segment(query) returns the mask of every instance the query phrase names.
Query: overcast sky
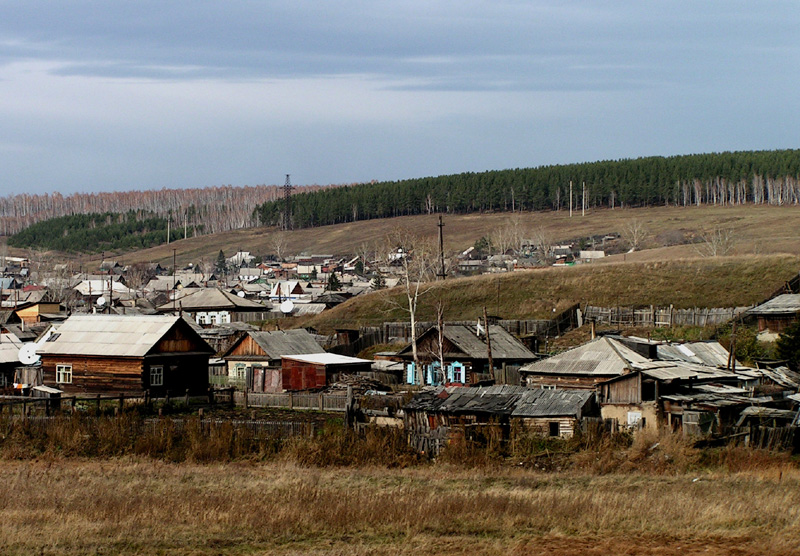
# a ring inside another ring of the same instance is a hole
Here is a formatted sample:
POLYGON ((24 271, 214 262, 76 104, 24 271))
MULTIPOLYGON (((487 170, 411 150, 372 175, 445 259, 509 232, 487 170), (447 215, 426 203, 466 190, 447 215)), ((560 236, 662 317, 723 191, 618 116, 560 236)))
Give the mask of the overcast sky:
POLYGON ((221 185, 282 184, 288 172, 296 185, 360 182, 654 155, 800 147, 800 2, 676 1, 400 1, 135 1, 0 1, 0 194, 175 188, 221 185))

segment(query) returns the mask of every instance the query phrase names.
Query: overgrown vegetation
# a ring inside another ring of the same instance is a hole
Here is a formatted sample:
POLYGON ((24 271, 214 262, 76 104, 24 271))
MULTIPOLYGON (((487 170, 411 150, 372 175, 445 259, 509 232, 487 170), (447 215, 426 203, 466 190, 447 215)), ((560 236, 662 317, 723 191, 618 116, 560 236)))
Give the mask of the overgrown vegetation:
MULTIPOLYGON (((108 212, 104 213, 78 214, 56 218, 37 223, 9 237, 8 244, 13 247, 70 252, 99 252, 105 250, 146 248, 166 242, 168 225, 166 218, 140 211, 130 211, 125 214, 108 212)), ((183 230, 178 230, 173 227, 170 231, 170 241, 182 238, 183 230)))

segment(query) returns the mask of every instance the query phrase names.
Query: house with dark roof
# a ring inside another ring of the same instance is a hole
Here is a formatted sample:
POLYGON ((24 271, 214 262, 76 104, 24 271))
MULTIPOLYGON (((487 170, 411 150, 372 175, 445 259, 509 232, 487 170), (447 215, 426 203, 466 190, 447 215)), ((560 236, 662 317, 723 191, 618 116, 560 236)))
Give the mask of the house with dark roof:
POLYGON ((766 302, 747 311, 747 315, 756 318, 758 323, 759 339, 772 340, 776 339, 778 335, 800 319, 800 294, 792 293, 787 293, 775 297, 766 302))
MULTIPOLYGON (((441 345, 441 354, 444 361, 444 369, 441 368, 439 328, 435 326, 430 328, 417 338, 417 354, 425 384, 435 385, 446 384, 475 384, 483 380, 494 381, 493 370, 507 365, 521 365, 535 360, 537 356, 520 341, 499 325, 489 325, 487 335, 485 327, 477 325, 448 325, 443 326, 441 345), (489 365, 490 352, 493 369, 489 365)), ((413 360, 413 346, 410 344, 396 354, 406 362, 406 383, 415 384, 419 382, 419 373, 415 368, 413 360)))

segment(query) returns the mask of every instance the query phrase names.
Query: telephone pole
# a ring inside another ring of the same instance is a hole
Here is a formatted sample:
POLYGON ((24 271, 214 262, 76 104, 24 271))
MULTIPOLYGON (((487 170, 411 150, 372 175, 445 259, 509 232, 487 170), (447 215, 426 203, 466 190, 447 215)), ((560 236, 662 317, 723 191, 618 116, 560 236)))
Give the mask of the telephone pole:
POLYGON ((443 245, 443 229, 444 225, 442 216, 440 213, 438 222, 439 234, 438 238, 439 240, 440 272, 436 275, 442 280, 446 279, 446 274, 444 254, 443 245))

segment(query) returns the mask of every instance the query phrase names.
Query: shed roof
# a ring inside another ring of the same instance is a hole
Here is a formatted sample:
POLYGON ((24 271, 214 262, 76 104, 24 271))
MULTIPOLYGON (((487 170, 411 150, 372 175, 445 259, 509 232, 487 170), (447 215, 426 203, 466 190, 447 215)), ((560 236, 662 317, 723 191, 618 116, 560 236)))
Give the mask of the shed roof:
POLYGON ((650 360, 635 352, 613 338, 601 337, 581 346, 551 357, 521 367, 520 372, 538 374, 602 376, 615 376, 620 375, 634 363, 643 363, 650 360))
MULTIPOLYGON (((314 336, 304 329, 294 329, 283 331, 249 331, 248 336, 252 338, 265 353, 267 358, 271 360, 280 358, 286 355, 318 353, 324 353, 324 351, 314 338, 314 336)), ((229 355, 241 341, 240 340, 226 352, 224 356, 229 355)))
POLYGON ((800 312, 800 294, 783 294, 777 296, 770 300, 747 311, 748 314, 769 316, 770 315, 790 315, 800 312))
MULTIPOLYGON (((80 355, 122 357, 144 357, 174 326, 180 326, 183 321, 182 317, 167 315, 122 315, 105 314, 101 315, 73 315, 59 325, 56 332, 36 350, 39 355, 80 355)), ((184 323, 186 330, 196 334, 188 323, 184 323)), ((204 343, 198 336, 197 341, 204 343)), ((207 352, 214 352, 209 347, 207 352)))
POLYGON ((324 352, 320 353, 315 353, 292 355, 286 355, 282 358, 314 364, 329 365, 342 365, 365 364, 372 364, 371 360, 357 358, 331 353, 324 352))
POLYGON ((0 364, 19 363, 19 351, 23 344, 14 334, 0 334, 0 364))

